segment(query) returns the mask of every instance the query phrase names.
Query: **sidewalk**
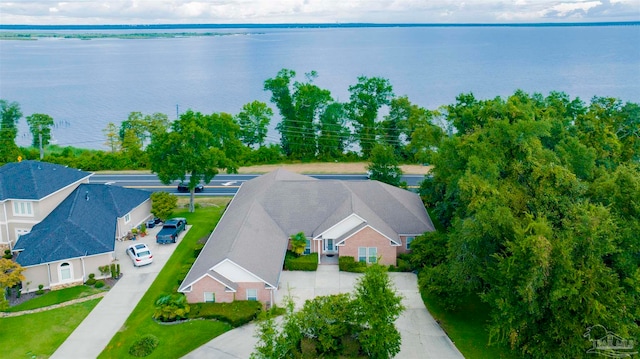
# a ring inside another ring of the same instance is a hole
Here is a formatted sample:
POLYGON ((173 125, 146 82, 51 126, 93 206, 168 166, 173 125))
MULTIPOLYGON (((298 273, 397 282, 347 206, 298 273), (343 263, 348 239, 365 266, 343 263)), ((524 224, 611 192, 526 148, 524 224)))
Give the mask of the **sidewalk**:
POLYGON ((116 255, 121 266, 122 277, 118 282, 104 297, 83 321, 50 358, 55 359, 93 359, 99 355, 122 326, 128 317, 152 283, 190 227, 190 226, 180 235, 178 243, 161 245, 155 244, 155 232, 150 232, 147 236, 135 241, 116 242, 116 255), (135 268, 125 252, 127 246, 137 242, 145 242, 149 247, 153 255, 153 264, 141 267, 135 268))

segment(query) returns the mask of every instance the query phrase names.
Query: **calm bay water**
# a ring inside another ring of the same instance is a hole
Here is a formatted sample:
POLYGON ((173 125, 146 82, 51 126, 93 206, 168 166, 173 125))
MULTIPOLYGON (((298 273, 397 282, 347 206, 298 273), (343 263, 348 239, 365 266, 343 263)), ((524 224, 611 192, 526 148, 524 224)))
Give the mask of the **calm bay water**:
MULTIPOLYGON (((511 95, 516 89, 547 95, 550 91, 562 91, 587 102, 594 96, 609 96, 640 103, 640 26, 570 26, 561 27, 431 27, 246 29, 216 30, 238 33, 232 36, 142 39, 96 39, 88 41, 73 39, 43 39, 36 41, 0 41, 0 98, 19 103, 25 116, 35 113, 49 114, 57 122, 52 134, 59 144, 91 148, 103 148, 104 137, 102 133, 108 122, 121 123, 131 111, 165 113, 174 120, 177 106, 180 112, 191 109, 205 113, 220 112, 238 113, 243 104, 256 100, 269 102, 270 93, 263 91, 263 82, 283 68, 294 69, 303 81, 303 73, 315 70, 320 74, 314 83, 331 91, 336 101, 348 101, 348 87, 357 82, 358 75, 379 76, 389 79, 397 95, 407 95, 412 102, 430 109, 455 102, 455 97, 462 92, 473 92, 477 99, 511 95)), ((25 119, 20 124, 19 145, 31 144, 25 119)), ((269 139, 278 142, 277 132, 271 131, 269 139)))

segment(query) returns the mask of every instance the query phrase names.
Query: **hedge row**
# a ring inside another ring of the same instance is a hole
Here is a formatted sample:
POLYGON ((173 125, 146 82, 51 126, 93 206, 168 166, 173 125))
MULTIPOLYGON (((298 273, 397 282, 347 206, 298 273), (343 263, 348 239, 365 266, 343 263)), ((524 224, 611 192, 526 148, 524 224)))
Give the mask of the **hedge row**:
POLYGON ((286 254, 284 266, 286 270, 297 271, 316 271, 318 266, 318 255, 314 253, 307 255, 297 256, 293 253, 288 251, 286 254))
POLYGON ((255 319, 263 307, 261 302, 255 301, 241 301, 237 300, 230 303, 197 303, 191 304, 191 309, 188 315, 190 319, 200 318, 209 319, 214 319, 225 322, 234 327, 238 327, 247 323, 255 319))
POLYGON ((367 269, 367 264, 363 262, 356 262, 354 257, 348 256, 340 256, 338 261, 339 265, 339 271, 351 272, 362 273, 367 269))

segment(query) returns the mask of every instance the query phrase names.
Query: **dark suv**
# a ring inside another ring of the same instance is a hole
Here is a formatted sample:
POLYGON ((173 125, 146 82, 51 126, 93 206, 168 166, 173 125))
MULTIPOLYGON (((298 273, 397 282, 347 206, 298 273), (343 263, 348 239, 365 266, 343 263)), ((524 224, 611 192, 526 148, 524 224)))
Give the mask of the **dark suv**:
MULTIPOLYGON (((178 192, 184 193, 188 193, 189 191, 188 184, 181 182, 180 181, 177 188, 178 192)), ((197 184, 195 188, 195 193, 198 193, 203 192, 204 188, 205 187, 201 184, 197 184)))

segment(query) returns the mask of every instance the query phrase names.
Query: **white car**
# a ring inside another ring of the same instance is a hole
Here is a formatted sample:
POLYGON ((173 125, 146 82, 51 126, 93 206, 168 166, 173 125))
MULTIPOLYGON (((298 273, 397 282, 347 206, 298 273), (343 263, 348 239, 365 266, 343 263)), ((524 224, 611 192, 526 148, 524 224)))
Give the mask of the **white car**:
POLYGON ((132 260, 135 267, 146 265, 152 263, 153 257, 150 250, 145 243, 140 243, 136 244, 130 245, 126 251, 129 256, 132 260))

